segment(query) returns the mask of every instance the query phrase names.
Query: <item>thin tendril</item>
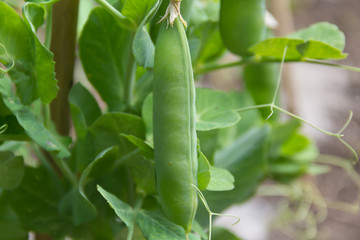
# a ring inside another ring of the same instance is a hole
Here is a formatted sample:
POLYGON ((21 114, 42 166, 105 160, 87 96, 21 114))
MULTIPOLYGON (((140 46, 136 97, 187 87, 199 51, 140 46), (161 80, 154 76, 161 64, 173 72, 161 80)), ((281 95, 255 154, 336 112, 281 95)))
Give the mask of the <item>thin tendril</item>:
POLYGON ((272 104, 275 104, 276 98, 278 94, 278 90, 279 92, 282 76, 283 68, 286 55, 288 47, 288 45, 286 45, 286 47, 284 49, 283 56, 280 66, 280 68, 278 76, 276 89, 273 97, 272 104))
POLYGON ((214 215, 219 216, 223 216, 232 217, 237 219, 237 221, 230 226, 233 226, 240 222, 240 218, 234 215, 228 214, 215 213, 211 211, 205 198, 203 194, 198 187, 193 184, 190 185, 195 188, 197 192, 199 197, 204 205, 204 206, 209 214, 209 240, 211 240, 212 235, 212 216, 214 215))

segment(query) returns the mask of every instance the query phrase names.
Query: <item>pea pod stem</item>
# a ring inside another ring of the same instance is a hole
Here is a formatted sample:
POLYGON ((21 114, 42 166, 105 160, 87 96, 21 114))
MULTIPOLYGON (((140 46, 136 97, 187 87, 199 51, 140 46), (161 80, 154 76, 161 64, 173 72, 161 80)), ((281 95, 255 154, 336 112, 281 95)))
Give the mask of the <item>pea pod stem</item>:
POLYGON ((169 4, 166 10, 165 14, 160 20, 158 23, 159 23, 165 20, 166 18, 168 25, 170 22, 171 27, 173 27, 175 19, 178 17, 185 27, 185 28, 187 27, 187 23, 186 22, 181 15, 180 10, 181 0, 170 0, 169 4))

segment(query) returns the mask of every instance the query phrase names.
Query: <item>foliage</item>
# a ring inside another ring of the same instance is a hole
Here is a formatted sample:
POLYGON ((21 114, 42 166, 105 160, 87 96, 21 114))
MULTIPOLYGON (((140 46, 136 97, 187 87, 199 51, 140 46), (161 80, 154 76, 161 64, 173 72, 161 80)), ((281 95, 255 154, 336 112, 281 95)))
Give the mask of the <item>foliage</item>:
MULTIPOLYGON (((170 221, 163 212, 158 194, 154 150, 153 95, 152 90, 155 47, 159 30, 157 23, 169 3, 161 0, 98 0, 99 6, 90 5, 91 10, 78 38, 79 56, 88 82, 76 82, 67 94, 75 136, 59 136, 48 114, 49 105, 58 93, 57 81, 55 77, 53 55, 45 43, 41 42, 38 32, 46 26, 47 31, 51 31, 51 8, 56 1, 26 1, 22 9, 22 17, 5 1, 0 1, 0 223, 1 239, 24 239, 29 231, 50 236, 54 239, 62 239, 67 236, 73 239, 193 239, 208 239, 204 230, 209 216, 203 208, 199 208, 191 232, 186 236, 183 228, 170 221), (96 95, 107 105, 100 108, 96 95), (95 90, 87 88, 89 82, 95 90)), ((203 193, 212 210, 220 212, 234 204, 242 203, 252 197, 263 182, 270 179, 278 184, 292 184, 307 174, 319 174, 329 170, 314 163, 319 153, 313 141, 300 132, 301 118, 290 114, 277 105, 277 63, 294 61, 327 64, 324 60, 346 59, 344 34, 333 24, 321 22, 286 36, 261 39, 249 47, 241 46, 241 52, 246 52, 246 57, 232 64, 222 65, 218 61, 227 51, 229 42, 219 28, 220 4, 217 0, 189 1, 183 0, 182 14, 187 21, 186 33, 196 80, 200 82, 204 73, 229 66, 245 65, 244 77, 245 89, 227 92, 197 87, 195 100, 197 141, 197 186, 203 193), (279 110, 293 116, 295 120, 284 121, 274 114, 268 122, 269 114, 274 110, 279 110), (260 76, 263 88, 250 80, 260 76)), ((212 239, 232 240, 240 239, 228 230, 214 227, 212 239)), ((337 138, 351 149, 342 139, 342 130, 338 134, 326 133, 337 138)), ((170 141, 173 136, 166 132, 170 141)))

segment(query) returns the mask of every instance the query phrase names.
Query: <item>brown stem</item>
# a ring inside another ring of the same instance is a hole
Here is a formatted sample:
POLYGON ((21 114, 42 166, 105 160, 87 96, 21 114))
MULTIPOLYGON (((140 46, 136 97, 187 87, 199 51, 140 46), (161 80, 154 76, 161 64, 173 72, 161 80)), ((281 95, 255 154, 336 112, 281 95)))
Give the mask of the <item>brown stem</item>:
POLYGON ((59 90, 57 98, 51 103, 50 107, 51 117, 56 126, 58 133, 62 135, 68 135, 70 124, 70 118, 68 100, 68 94, 72 85, 73 79, 75 56, 77 25, 77 21, 79 0, 62 0, 54 4, 53 9, 53 18, 52 29, 51 46, 50 48, 54 55, 56 77, 58 81, 59 90))

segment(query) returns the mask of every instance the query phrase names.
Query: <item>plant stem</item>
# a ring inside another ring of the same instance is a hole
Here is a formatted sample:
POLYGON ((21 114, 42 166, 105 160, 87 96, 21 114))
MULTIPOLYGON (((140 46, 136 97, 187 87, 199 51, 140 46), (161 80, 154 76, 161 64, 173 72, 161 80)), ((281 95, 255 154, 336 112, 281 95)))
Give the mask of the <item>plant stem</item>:
POLYGON ((53 14, 51 46, 51 50, 54 54, 54 60, 56 63, 55 68, 56 76, 58 80, 58 85, 60 89, 57 98, 50 104, 51 117, 55 124, 58 131, 61 135, 68 135, 70 123, 70 118, 68 100, 68 95, 73 81, 73 77, 75 58, 75 51, 76 41, 78 8, 79 0, 63 0, 54 4, 53 9, 53 14))
MULTIPOLYGON (((281 60, 275 59, 251 58, 247 58, 249 59, 244 59, 237 61, 222 64, 216 63, 206 64, 195 69, 195 75, 199 75, 207 73, 216 70, 239 66, 246 64, 261 63, 266 63, 281 62, 281 60)), ((285 60, 283 61, 289 63, 293 62, 308 63, 322 65, 335 67, 344 69, 356 72, 360 72, 360 68, 352 66, 336 64, 337 63, 331 63, 318 60, 305 59, 302 59, 298 60, 285 60)))
POLYGON ((130 109, 132 101, 133 96, 134 86, 136 78, 136 63, 135 58, 132 53, 132 43, 135 35, 133 32, 131 35, 131 43, 129 46, 128 59, 124 86, 124 97, 126 108, 126 109, 130 109))
POLYGON ((48 5, 47 8, 46 28, 45 37, 44 45, 48 50, 50 47, 51 42, 52 26, 52 11, 53 5, 48 5))

